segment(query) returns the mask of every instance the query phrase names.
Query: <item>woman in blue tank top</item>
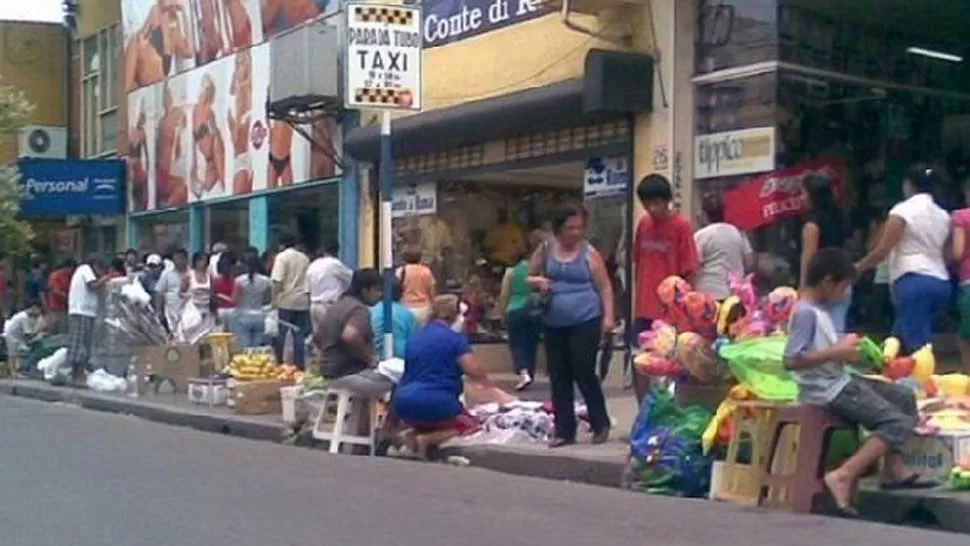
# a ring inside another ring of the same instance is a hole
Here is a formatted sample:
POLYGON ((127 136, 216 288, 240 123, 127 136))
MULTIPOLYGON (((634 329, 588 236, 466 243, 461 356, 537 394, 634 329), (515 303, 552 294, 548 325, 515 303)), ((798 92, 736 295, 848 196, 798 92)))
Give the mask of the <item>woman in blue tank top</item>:
POLYGON ((576 443, 576 420, 574 408, 574 382, 584 398, 593 432, 593 443, 602 443, 608 440, 610 425, 603 393, 595 372, 595 362, 600 340, 604 333, 611 332, 614 326, 614 307, 611 283, 603 259, 585 238, 586 211, 577 205, 566 205, 554 213, 552 224, 555 237, 547 240, 530 259, 528 285, 547 296, 547 305, 543 316, 547 359, 557 436, 550 442, 550 448, 576 443))

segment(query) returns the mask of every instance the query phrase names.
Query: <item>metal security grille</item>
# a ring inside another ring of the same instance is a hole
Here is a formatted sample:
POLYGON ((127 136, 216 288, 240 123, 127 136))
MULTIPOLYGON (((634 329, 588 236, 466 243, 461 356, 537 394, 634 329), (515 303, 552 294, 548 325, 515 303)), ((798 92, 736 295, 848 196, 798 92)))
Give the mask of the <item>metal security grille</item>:
POLYGON ((480 166, 485 163, 485 144, 478 144, 451 150, 447 150, 402 158, 397 163, 397 172, 411 174, 452 170, 480 166))
POLYGON ((505 140, 505 160, 529 159, 561 153, 577 151, 611 144, 624 141, 629 138, 629 128, 626 120, 615 120, 598 124, 557 130, 510 138, 505 140))

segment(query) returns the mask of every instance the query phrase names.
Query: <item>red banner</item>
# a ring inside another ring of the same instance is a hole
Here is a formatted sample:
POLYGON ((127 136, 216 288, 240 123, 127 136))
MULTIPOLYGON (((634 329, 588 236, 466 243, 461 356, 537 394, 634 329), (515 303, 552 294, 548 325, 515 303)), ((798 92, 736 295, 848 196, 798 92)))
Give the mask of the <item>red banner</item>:
POLYGON ((734 225, 743 230, 752 230, 782 219, 796 217, 804 212, 804 204, 801 196, 803 180, 809 174, 813 173, 823 175, 830 179, 836 196, 841 194, 842 178, 842 163, 835 159, 823 159, 805 163, 789 168, 768 173, 754 178, 723 194, 725 221, 734 225))

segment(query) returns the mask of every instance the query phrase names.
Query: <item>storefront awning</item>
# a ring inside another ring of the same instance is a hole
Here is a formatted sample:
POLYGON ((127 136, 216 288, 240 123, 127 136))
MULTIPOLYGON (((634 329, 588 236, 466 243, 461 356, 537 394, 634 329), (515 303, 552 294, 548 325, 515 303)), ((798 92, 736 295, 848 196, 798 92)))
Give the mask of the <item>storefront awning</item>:
MULTIPOLYGON (((647 55, 592 49, 587 55, 583 77, 487 99, 469 102, 414 115, 392 122, 393 149, 395 157, 410 156, 440 150, 459 148, 492 140, 602 121, 619 116, 652 109, 653 60, 647 55)), ((379 124, 349 130, 344 140, 345 151, 360 161, 377 161, 380 151, 379 124)))

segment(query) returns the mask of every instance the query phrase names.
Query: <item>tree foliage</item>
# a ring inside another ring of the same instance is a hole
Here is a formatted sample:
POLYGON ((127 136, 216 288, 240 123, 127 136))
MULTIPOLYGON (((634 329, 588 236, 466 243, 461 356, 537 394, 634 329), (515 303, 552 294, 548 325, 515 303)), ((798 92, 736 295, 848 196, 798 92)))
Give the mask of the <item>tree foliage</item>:
MULTIPOLYGON (((21 203, 25 196, 20 180, 20 176, 16 166, 0 166, 0 253, 10 256, 24 256, 28 251, 33 234, 29 223, 20 219, 19 214, 21 203)), ((8 85, 0 85, 0 134, 15 135, 25 124, 33 112, 34 108, 22 91, 8 85)))

